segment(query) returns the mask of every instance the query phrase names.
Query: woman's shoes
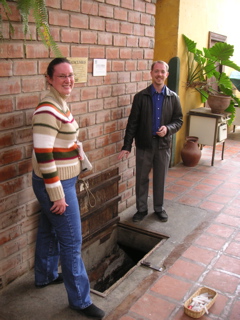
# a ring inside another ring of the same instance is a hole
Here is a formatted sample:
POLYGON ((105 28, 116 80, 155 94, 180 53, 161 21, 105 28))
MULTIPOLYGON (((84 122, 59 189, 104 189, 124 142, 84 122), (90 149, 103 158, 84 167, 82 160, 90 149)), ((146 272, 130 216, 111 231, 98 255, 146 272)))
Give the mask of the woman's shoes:
POLYGON ((39 285, 35 284, 35 287, 39 288, 43 288, 49 285, 58 284, 64 283, 63 282, 63 278, 62 273, 59 273, 57 278, 53 281, 48 283, 49 284, 39 285))

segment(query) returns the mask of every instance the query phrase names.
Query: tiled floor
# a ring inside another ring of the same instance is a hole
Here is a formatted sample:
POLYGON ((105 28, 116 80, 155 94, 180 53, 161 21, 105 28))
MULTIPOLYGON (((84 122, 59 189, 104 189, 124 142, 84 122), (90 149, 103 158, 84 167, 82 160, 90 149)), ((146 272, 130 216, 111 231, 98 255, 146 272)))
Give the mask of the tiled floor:
POLYGON ((128 303, 128 310, 123 312, 118 320, 180 320, 191 319, 184 312, 183 304, 199 287, 206 286, 215 290, 218 294, 216 301, 210 310, 209 314, 205 314, 201 319, 240 320, 240 129, 233 134, 229 134, 225 147, 224 160, 221 160, 221 145, 217 146, 214 166, 211 166, 212 147, 205 146, 202 151, 202 156, 198 165, 192 168, 179 165, 170 169, 168 176, 165 195, 166 199, 183 204, 204 209, 209 213, 209 218, 201 232, 195 236, 190 244, 173 263, 168 265, 166 271, 160 274, 156 280, 140 298, 128 303))

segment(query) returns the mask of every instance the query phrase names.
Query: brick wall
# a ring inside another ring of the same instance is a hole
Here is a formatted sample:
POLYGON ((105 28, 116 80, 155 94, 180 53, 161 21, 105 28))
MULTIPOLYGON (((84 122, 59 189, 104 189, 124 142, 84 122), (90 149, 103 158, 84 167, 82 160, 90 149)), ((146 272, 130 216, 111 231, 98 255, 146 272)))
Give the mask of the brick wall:
MULTIPOLYGON (((134 94, 148 85, 150 80, 149 72, 153 57, 155 14, 155 0, 46 0, 49 13, 49 22, 52 34, 63 55, 70 57, 88 57, 88 76, 87 83, 76 84, 69 102, 72 111, 81 128, 80 138, 93 165, 95 174, 118 166, 121 177, 119 188, 122 199, 119 208, 120 212, 135 203, 134 186, 135 157, 133 151, 128 160, 118 161, 117 155, 121 148, 126 124, 134 94), (92 68, 94 58, 107 58, 107 77, 93 77, 92 68)), ((34 253, 39 207, 31 187, 31 164, 32 138, 31 119, 33 111, 41 97, 45 95, 47 88, 43 75, 49 62, 53 56, 49 51, 38 39, 34 25, 30 23, 31 37, 24 43, 19 14, 15 2, 8 2, 12 10, 10 18, 15 29, 14 35, 9 38, 9 25, 3 16, 3 32, 5 39, 0 45, 0 148, 1 152, 0 163, 0 287, 2 288, 32 268, 34 264, 34 253)))

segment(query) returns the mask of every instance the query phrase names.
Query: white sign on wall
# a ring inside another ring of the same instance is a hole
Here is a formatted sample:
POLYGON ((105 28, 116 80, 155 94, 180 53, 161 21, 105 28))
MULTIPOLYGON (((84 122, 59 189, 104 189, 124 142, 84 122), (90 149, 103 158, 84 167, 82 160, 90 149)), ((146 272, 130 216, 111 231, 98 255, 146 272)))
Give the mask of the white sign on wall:
POLYGON ((94 59, 93 64, 93 76, 106 76, 107 72, 107 59, 94 59))

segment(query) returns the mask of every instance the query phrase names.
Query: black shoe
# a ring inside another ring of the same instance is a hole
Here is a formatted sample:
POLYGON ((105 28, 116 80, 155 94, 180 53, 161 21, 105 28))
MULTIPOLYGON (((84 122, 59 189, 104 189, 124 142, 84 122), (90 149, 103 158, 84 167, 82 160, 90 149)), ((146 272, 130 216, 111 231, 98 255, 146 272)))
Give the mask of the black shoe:
POLYGON ((59 273, 57 278, 53 281, 47 284, 41 285, 39 285, 35 284, 35 287, 39 288, 43 288, 49 285, 58 284, 64 283, 63 282, 63 278, 62 273, 59 273))
POLYGON ((158 217, 161 222, 167 222, 168 220, 168 216, 165 210, 164 209, 160 212, 156 212, 155 210, 155 213, 158 217))
POLYGON ((148 213, 148 211, 145 211, 141 212, 137 211, 134 215, 132 219, 134 221, 132 222, 142 221, 144 218, 148 213))
POLYGON ((91 305, 84 309, 74 309, 77 311, 87 316, 88 317, 96 318, 101 319, 105 316, 105 312, 93 304, 91 304, 91 305))

